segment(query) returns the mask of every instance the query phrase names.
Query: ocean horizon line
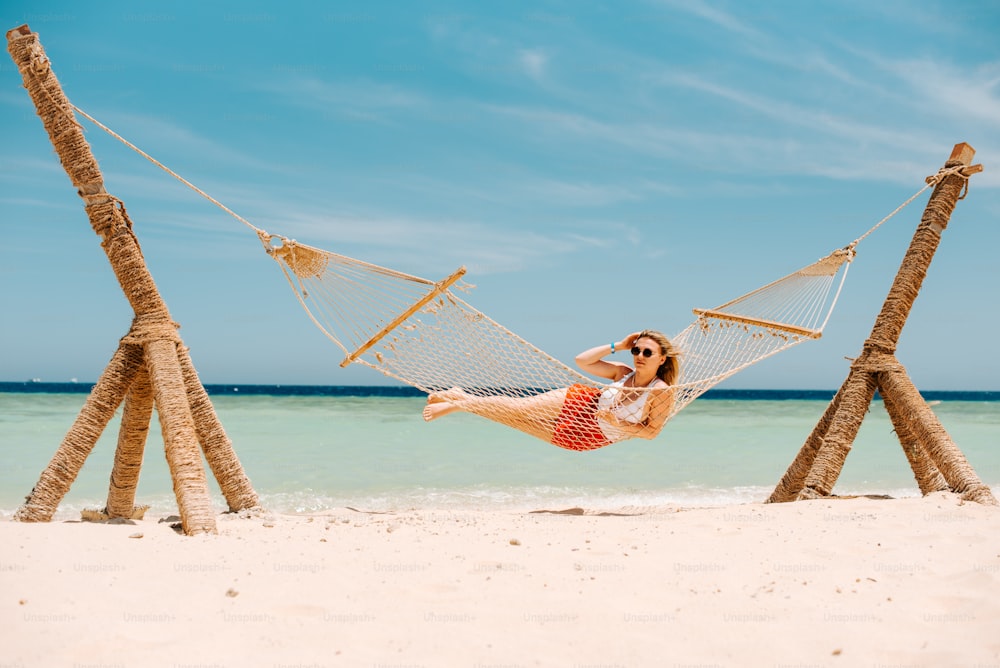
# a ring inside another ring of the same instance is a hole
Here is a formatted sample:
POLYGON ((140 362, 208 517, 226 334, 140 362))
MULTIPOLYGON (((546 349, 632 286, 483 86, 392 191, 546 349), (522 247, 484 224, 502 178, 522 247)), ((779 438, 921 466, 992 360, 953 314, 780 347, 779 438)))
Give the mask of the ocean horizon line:
MULTIPOLYGON (((298 384, 224 383, 204 383, 204 387, 209 396, 319 396, 342 397, 425 397, 424 391, 405 385, 320 385, 298 384)), ((725 389, 712 388, 699 398, 707 400, 831 400, 836 393, 836 389, 783 389, 761 388, 725 389)), ((89 393, 96 383, 75 381, 61 382, 49 382, 37 380, 23 381, 0 381, 0 393, 32 393, 77 394, 89 393)), ((1000 390, 920 390, 921 396, 927 401, 980 401, 987 402, 1000 401, 1000 390)))

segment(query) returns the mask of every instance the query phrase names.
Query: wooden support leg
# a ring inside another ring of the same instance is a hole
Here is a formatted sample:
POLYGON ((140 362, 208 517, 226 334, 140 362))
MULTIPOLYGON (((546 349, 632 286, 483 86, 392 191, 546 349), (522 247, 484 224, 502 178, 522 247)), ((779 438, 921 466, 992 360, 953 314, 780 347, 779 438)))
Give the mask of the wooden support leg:
POLYGON ((125 401, 118 441, 111 476, 105 513, 108 518, 131 518, 135 509, 134 503, 153 407, 153 389, 150 383, 148 371, 143 364, 138 370, 125 401))
POLYGON ((894 428, 896 434, 909 463, 921 492, 924 495, 937 491, 945 491, 949 489, 947 482, 929 456, 920 440, 914 432, 912 417, 903 405, 898 404, 891 390, 887 392, 880 384, 879 391, 894 428))
POLYGON ((809 499, 829 496, 842 470, 844 463, 876 390, 876 379, 874 374, 863 371, 850 374, 842 389, 842 395, 838 409, 823 440, 812 467, 805 479, 803 488, 798 495, 798 499, 809 499))
POLYGON ((216 532, 215 520, 193 419, 188 403, 177 351, 179 344, 171 340, 162 338, 148 341, 145 345, 146 360, 154 393, 155 404, 161 425, 167 460, 171 473, 183 530, 188 535, 216 532))
POLYGON ((953 441, 903 370, 882 371, 879 375, 879 384, 883 393, 891 398, 891 402, 907 412, 907 421, 911 425, 913 433, 945 480, 952 491, 961 495, 963 499, 989 505, 999 505, 989 487, 982 483, 960 450, 953 441))
POLYGON ((142 349, 137 346, 122 343, 119 347, 94 387, 68 433, 23 505, 15 512, 14 519, 22 521, 50 521, 62 499, 66 494, 105 428, 124 399, 143 359, 142 349))
MULTIPOLYGON (((814 463, 816 456, 833 421, 839 409, 843 388, 849 382, 845 382, 833 398, 819 421, 767 501, 769 503, 779 503, 793 501, 803 489, 805 480, 814 463)), ((852 370, 848 377, 856 372, 852 370)))
POLYGON ((187 393, 189 403, 197 434, 207 461, 232 512, 259 506, 258 497, 237 457, 231 441, 228 437, 200 380, 186 347, 178 345, 178 355, 187 393))

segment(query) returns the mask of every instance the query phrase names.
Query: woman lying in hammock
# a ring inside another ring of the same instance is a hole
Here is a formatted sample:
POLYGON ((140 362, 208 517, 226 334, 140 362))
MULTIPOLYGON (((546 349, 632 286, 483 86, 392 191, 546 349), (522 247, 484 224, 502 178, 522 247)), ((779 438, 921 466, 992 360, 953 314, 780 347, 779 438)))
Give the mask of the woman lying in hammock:
POLYGON ((469 412, 514 427, 557 446, 572 450, 593 450, 632 437, 652 439, 660 432, 672 407, 675 395, 671 388, 677 381, 680 369, 676 351, 663 334, 652 329, 630 334, 622 341, 589 349, 576 356, 576 363, 584 371, 613 381, 610 386, 600 387, 577 384, 531 396, 477 395, 458 387, 430 394, 422 416, 428 421, 458 411, 469 412), (634 366, 602 359, 618 350, 631 350, 634 366))

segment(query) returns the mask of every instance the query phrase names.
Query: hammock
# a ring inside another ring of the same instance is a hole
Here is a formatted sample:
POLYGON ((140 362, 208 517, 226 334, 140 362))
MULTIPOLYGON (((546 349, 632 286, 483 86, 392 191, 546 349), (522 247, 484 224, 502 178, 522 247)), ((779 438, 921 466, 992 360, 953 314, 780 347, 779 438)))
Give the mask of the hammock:
MULTIPOLYGON (((495 322, 454 293, 472 287, 460 282, 464 267, 436 282, 310 246, 261 230, 75 106, 76 111, 256 232, 269 255, 276 260, 310 319, 346 355, 340 365, 360 364, 428 393, 437 399, 451 401, 464 410, 520 430, 566 449, 583 450, 606 446, 615 439, 595 440, 592 399, 611 386, 581 374, 495 322)), ((820 338, 837 301, 857 244, 949 172, 944 169, 928 179, 925 186, 852 243, 795 272, 715 308, 694 310, 695 321, 670 340, 680 354, 680 378, 670 389, 664 421, 672 417, 708 389, 753 364, 803 342, 820 338)), ((636 392, 665 392, 661 390, 629 389, 636 392)))
MULTIPOLYGON (((576 385, 602 391, 609 386, 579 373, 502 326, 457 296, 464 267, 438 283, 264 233, 260 236, 272 257, 277 261, 306 312, 323 333, 346 354, 340 366, 359 363, 430 394, 461 388, 455 400, 463 409, 550 441, 558 423, 562 436, 555 444, 571 449, 589 449, 587 406, 564 405, 561 413, 544 404, 533 410, 531 398, 576 385)), ((714 385, 755 363, 799 343, 819 338, 834 306, 855 249, 839 249, 808 266, 748 294, 713 309, 695 309, 696 321, 670 340, 680 352, 680 379, 671 389, 673 396, 666 420, 714 385)))

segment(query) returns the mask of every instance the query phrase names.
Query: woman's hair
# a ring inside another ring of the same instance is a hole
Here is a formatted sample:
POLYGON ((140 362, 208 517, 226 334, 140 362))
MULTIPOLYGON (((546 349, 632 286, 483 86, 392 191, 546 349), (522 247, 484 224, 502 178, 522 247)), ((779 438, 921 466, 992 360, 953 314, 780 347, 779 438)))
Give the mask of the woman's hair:
POLYGON ((658 377, 669 385, 675 385, 679 379, 680 373, 679 351, 672 345, 667 337, 659 331, 653 330, 643 330, 636 339, 647 338, 654 340, 660 348, 662 354, 666 355, 665 362, 658 367, 656 374, 658 377))

